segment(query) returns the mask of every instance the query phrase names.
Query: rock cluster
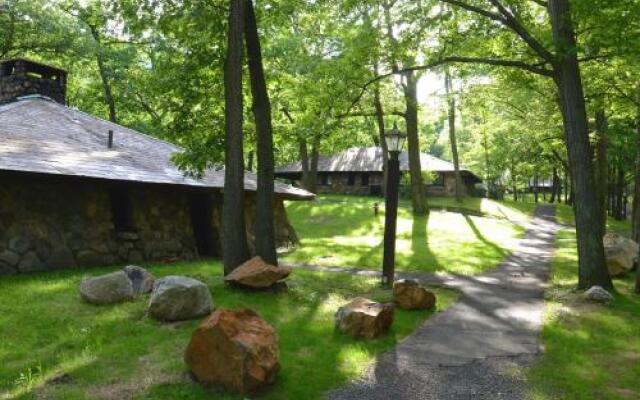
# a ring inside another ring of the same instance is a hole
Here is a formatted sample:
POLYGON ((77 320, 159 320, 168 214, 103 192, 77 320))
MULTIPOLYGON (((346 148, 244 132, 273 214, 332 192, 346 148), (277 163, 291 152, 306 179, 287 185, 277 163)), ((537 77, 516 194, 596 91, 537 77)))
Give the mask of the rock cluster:
POLYGON ((130 265, 125 267, 123 270, 95 277, 87 278, 81 281, 79 288, 79 292, 82 299, 93 304, 111 304, 131 300, 136 295, 148 293, 153 289, 155 278, 153 275, 142 267, 130 265))
POLYGON ((235 311, 231 310, 219 309, 202 322, 198 328, 193 332, 191 340, 186 350, 185 361, 198 381, 207 385, 221 385, 231 392, 244 394, 251 393, 263 386, 272 383, 280 368, 279 357, 278 340, 274 328, 261 318, 252 310, 244 309, 235 311))
POLYGON ((213 301, 207 285, 200 281, 188 277, 178 276, 167 276, 156 281, 153 291, 150 298, 148 309, 148 315, 153 318, 160 321, 175 321, 186 320, 204 316, 210 313, 213 308, 213 301))
POLYGON ((278 267, 268 264, 257 256, 239 266, 224 278, 225 282, 249 288, 258 289, 270 288, 290 275, 291 267, 278 267))
POLYGON ((424 309, 431 309, 435 306, 436 298, 434 294, 421 286, 418 280, 412 279, 400 279, 402 280, 395 281, 393 287, 393 293, 394 303, 400 308, 409 310, 424 309))
POLYGON ((342 332, 355 337, 367 339, 374 339, 385 333, 389 329, 393 322, 394 318, 394 308, 393 304, 386 304, 378 303, 368 299, 360 297, 339 308, 335 316, 336 327, 342 332))
POLYGON ((632 270, 638 258, 639 245, 634 241, 614 233, 608 233, 604 236, 603 241, 609 274, 613 277, 618 277, 623 275, 632 270))

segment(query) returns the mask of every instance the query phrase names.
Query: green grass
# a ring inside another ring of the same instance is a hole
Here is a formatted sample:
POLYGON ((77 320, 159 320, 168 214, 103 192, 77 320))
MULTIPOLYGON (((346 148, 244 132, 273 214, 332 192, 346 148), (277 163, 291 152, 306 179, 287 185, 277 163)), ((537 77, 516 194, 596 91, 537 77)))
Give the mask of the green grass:
MULTIPOLYGON (((179 399, 234 398, 218 392, 207 391, 186 378, 187 368, 183 361, 183 353, 199 320, 165 325, 151 320, 145 314, 148 297, 140 298, 133 302, 109 306, 91 306, 80 301, 76 289, 83 276, 101 274, 110 270, 102 268, 89 270, 74 270, 23 276, 3 277, 0 281, 0 398, 33 399, 37 398, 56 399, 179 399), (68 373, 72 378, 70 383, 47 383, 51 378, 68 373)), ((275 327, 279 335, 282 368, 274 385, 268 389, 262 399, 319 399, 324 392, 360 375, 369 361, 413 331, 431 312, 397 310, 394 325, 387 335, 375 341, 365 342, 352 339, 334 331, 333 316, 338 307, 357 295, 365 295, 378 300, 390 300, 390 292, 379 289, 375 279, 339 274, 328 274, 296 270, 291 276, 289 293, 252 293, 232 289, 222 284, 220 263, 216 261, 149 266, 150 270, 157 276, 176 274, 193 276, 206 282, 210 288, 216 307, 233 308, 248 307, 253 309, 275 327)), ((454 302, 456 293, 434 288, 438 298, 438 311, 454 302)))
POLYGON ((574 230, 565 229, 559 234, 553 268, 552 287, 547 300, 547 315, 542 335, 546 351, 539 363, 531 370, 529 378, 531 384, 532 398, 539 400, 556 399, 579 399, 583 400, 612 399, 640 399, 640 296, 633 294, 633 274, 624 279, 613 280, 616 290, 615 301, 608 305, 583 304, 579 299, 579 294, 572 291, 577 286, 577 254, 574 230))
MULTIPOLYGON (((486 199, 467 199, 460 205, 452 199, 442 198, 430 198, 432 210, 428 217, 413 217, 408 201, 402 201, 399 209, 396 248, 396 269, 407 271, 436 272, 440 271, 468 274, 477 274, 492 268, 506 256, 515 238, 523 233, 523 228, 509 221, 524 221, 528 216, 526 211, 486 199), (492 217, 481 217, 453 212, 443 212, 438 209, 454 207, 468 210, 473 214, 481 213, 492 217)), ((288 202, 287 209, 290 220, 302 241, 298 249, 283 258, 287 262, 334 266, 346 266, 375 269, 380 267, 382 260, 382 242, 384 227, 384 216, 382 199, 368 197, 324 195, 311 202, 288 202), (374 217, 373 206, 376 201, 380 203, 381 213, 374 217)))

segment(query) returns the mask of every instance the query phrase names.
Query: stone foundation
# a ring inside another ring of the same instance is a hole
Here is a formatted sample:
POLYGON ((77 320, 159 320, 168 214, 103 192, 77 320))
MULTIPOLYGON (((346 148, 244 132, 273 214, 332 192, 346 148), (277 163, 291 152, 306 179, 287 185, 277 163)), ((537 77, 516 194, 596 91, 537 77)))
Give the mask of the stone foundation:
MULTIPOLYGON (((164 262, 195 259, 198 254, 189 205, 189 198, 194 192, 184 188, 153 185, 128 185, 127 190, 130 206, 130 229, 117 231, 114 221, 110 194, 116 184, 106 182, 59 178, 24 174, 14 175, 0 174, 0 275, 78 267, 103 266, 147 262, 164 262)), ((290 246, 297 243, 295 232, 288 222, 282 202, 279 198, 275 203, 277 241, 279 246, 290 246)), ((210 197, 212 204, 211 241, 218 254, 222 254, 219 233, 221 209, 221 196, 218 191, 211 190, 210 197)), ((253 195, 247 195, 247 229, 252 240, 253 195)))

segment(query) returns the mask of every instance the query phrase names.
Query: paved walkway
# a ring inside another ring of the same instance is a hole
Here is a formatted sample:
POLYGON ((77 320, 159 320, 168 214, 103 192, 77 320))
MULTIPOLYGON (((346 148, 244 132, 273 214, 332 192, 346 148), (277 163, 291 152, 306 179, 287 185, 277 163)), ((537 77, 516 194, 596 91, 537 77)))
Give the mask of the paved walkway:
MULTIPOLYGON (((445 311, 430 318, 415 332, 392 350, 383 354, 372 364, 363 378, 329 394, 329 399, 523 399, 525 395, 523 382, 517 371, 531 364, 540 352, 539 334, 541 329, 544 306, 543 294, 554 247, 555 235, 558 227, 553 218, 555 207, 547 205, 540 205, 523 238, 519 240, 511 256, 507 257, 497 268, 486 274, 474 277, 450 275, 444 276, 408 274, 425 282, 457 289, 462 293, 459 301, 445 311)), ((377 273, 373 271, 357 271, 362 274, 377 273)))

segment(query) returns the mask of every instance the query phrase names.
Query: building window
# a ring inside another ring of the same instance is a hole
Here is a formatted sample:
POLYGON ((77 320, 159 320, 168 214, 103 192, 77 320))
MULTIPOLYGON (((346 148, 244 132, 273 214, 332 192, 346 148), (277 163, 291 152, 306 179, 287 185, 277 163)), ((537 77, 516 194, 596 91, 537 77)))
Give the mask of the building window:
POLYGON ((109 195, 111 210, 112 222, 116 232, 129 232, 134 230, 132 207, 129 190, 125 188, 114 188, 110 190, 109 195))
POLYGON ((369 174, 367 173, 363 173, 361 176, 361 185, 364 186, 368 186, 369 184, 369 174))
POLYGON ((348 186, 354 186, 355 184, 355 174, 353 173, 349 173, 348 176, 348 183, 347 181, 348 186))

